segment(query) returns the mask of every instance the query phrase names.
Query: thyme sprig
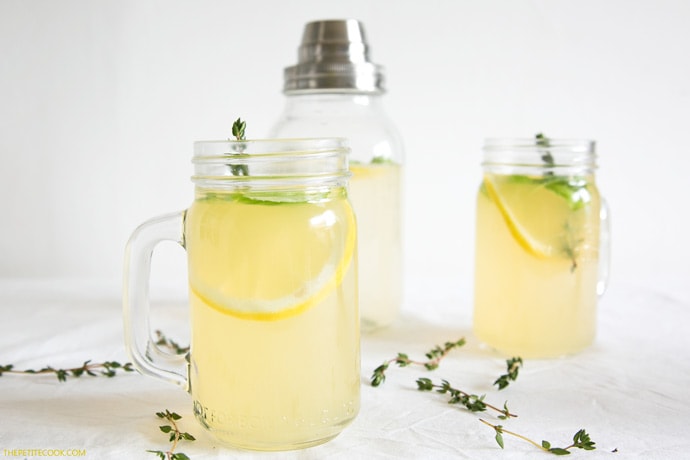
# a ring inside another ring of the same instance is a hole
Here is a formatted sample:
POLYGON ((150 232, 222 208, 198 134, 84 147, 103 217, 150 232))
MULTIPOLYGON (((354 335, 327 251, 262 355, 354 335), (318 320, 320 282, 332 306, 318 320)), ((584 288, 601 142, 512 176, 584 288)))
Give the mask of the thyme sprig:
MULTIPOLYGON (((543 133, 539 133, 535 135, 535 141, 536 145, 542 147, 546 148, 550 147, 550 139, 546 137, 543 133)), ((544 150, 541 158, 547 167, 554 167, 555 161, 550 151, 548 150, 544 150)), ((553 171, 547 171, 545 175, 553 175, 553 171)))
MULTIPOLYGON (((586 182, 579 180, 573 180, 573 178, 559 177, 554 176, 553 168, 555 165, 555 160, 549 149, 551 146, 551 140, 542 133, 535 134, 535 144, 543 149, 541 159, 544 163, 546 181, 544 186, 548 189, 567 200, 571 210, 576 211, 584 206, 589 202, 591 198, 587 188, 586 182)), ((579 247, 584 240, 575 236, 575 231, 571 225, 569 216, 564 225, 564 245, 562 251, 571 261, 570 272, 574 273, 578 265, 577 259, 579 247)))
POLYGON ((420 378, 416 381, 419 391, 431 391, 435 389, 437 393, 446 394, 450 395, 449 404, 460 404, 464 406, 471 412, 482 412, 491 409, 501 414, 498 417, 505 420, 511 417, 517 417, 517 415, 510 412, 507 406, 507 402, 504 403, 503 410, 497 407, 484 401, 485 395, 479 396, 475 394, 470 394, 464 391, 454 388, 447 380, 442 380, 441 384, 434 384, 429 378, 420 378))
POLYGON ((246 122, 241 120, 239 117, 232 125, 232 135, 238 140, 246 140, 245 134, 246 128, 246 122))
POLYGON ((523 365, 523 361, 521 357, 513 357, 505 361, 507 369, 505 374, 501 375, 494 383, 494 385, 497 385, 499 390, 501 390, 509 386, 510 382, 517 379, 520 367, 523 365))
POLYGON ((179 441, 183 440, 194 441, 195 437, 189 433, 180 431, 180 430, 176 422, 180 420, 181 416, 175 412, 171 412, 167 409, 163 412, 156 412, 156 416, 169 422, 169 425, 162 425, 158 427, 162 432, 170 435, 169 440, 172 444, 171 448, 167 451, 155 450, 148 450, 146 451, 157 455, 162 460, 189 460, 189 458, 186 454, 179 452, 174 452, 177 447, 179 441))
POLYGON ((0 365, 0 377, 5 373, 10 374, 55 374, 60 383, 66 381, 68 377, 72 377, 77 378, 86 375, 94 377, 99 376, 114 377, 118 371, 129 372, 134 372, 133 364, 128 362, 124 364, 114 361, 107 361, 99 363, 92 363, 91 360, 87 360, 81 366, 63 369, 47 366, 38 370, 30 369, 20 370, 16 370, 12 364, 8 365, 0 365))
MULTIPOLYGON (((472 394, 454 387, 446 379, 437 384, 428 378, 418 378, 416 382, 418 391, 429 392, 434 391, 440 394, 445 394, 449 396, 448 404, 459 404, 465 407, 469 412, 483 412, 490 409, 498 414, 497 418, 501 420, 508 420, 518 415, 511 412, 506 401, 502 409, 485 401, 485 395, 472 394)), ((438 367, 440 361, 451 349, 464 345, 464 338, 454 342, 446 342, 444 347, 437 346, 425 355, 429 361, 413 361, 405 353, 400 353, 394 358, 387 360, 380 366, 375 369, 371 379, 371 384, 376 387, 385 381, 385 371, 392 363, 402 367, 414 364, 423 366, 428 370, 432 370, 438 367)), ((541 445, 518 433, 507 430, 500 425, 490 423, 480 418, 481 422, 493 428, 496 434, 495 438, 500 447, 504 448, 503 434, 508 434, 524 440, 544 451, 557 455, 568 455, 573 448, 580 448, 586 450, 592 450, 596 448, 594 443, 584 429, 578 431, 573 438, 573 443, 566 447, 552 447, 550 442, 543 440, 541 445)), ((520 369, 523 365, 522 357, 512 357, 506 361, 506 373, 500 376, 494 383, 502 390, 517 379, 520 369)))
MULTIPOLYGON (((94 377, 101 376, 110 377, 115 377, 118 372, 135 372, 132 362, 127 362, 123 364, 117 361, 106 361, 93 364, 92 360, 86 360, 82 365, 68 368, 58 368, 48 365, 40 369, 16 369, 14 364, 0 365, 0 377, 4 374, 31 375, 35 375, 54 374, 60 382, 65 382, 69 377, 76 378, 86 375, 94 377)), ((189 350, 189 346, 183 347, 173 340, 169 339, 159 330, 155 331, 157 338, 156 344, 168 349, 176 354, 186 354, 189 350)))
MULTIPOLYGON (((231 131, 236 140, 241 141, 246 140, 246 122, 241 120, 241 118, 237 118, 233 123, 231 131)), ((231 172, 235 176, 249 176, 248 165, 237 165, 229 164, 231 172)), ((236 152, 230 155, 242 154, 247 145, 243 143, 233 144, 233 149, 236 149, 236 152)))
POLYGON ((595 443, 591 439, 584 429, 578 430, 573 437, 573 442, 566 447, 553 447, 549 441, 543 440, 540 444, 525 436, 515 432, 507 430, 501 425, 495 425, 482 419, 478 419, 483 423, 493 428, 495 432, 495 439, 498 445, 503 449, 504 443, 503 434, 508 434, 523 440, 533 445, 539 449, 557 455, 569 455, 571 449, 576 448, 587 450, 596 450, 595 443))
POLYGON ((173 340, 168 338, 164 335, 162 331, 156 330, 155 332, 157 340, 155 343, 159 346, 165 348, 169 350, 175 354, 181 355, 185 354, 189 352, 190 348, 189 346, 181 346, 173 340))
MULTIPOLYGON (((15 368, 14 364, 0 365, 0 377, 4 374, 32 375, 55 374, 57 378, 60 382, 64 382, 70 377, 76 378, 86 375, 94 377, 98 376, 115 377, 118 372, 135 372, 132 362, 127 362, 123 364, 117 361, 106 361, 93 364, 92 360, 87 360, 80 366, 68 368, 58 368, 48 365, 40 369, 26 369, 20 370, 15 368)), ((176 354, 186 354, 189 350, 189 346, 183 347, 173 340, 166 337, 159 329, 155 331, 157 339, 156 344, 168 349, 176 354)))
POLYGON ((399 367, 406 367, 412 365, 418 365, 422 366, 428 370, 433 370, 438 368, 440 361, 452 350, 464 346, 466 342, 464 337, 454 342, 446 342, 442 347, 438 345, 425 354, 427 361, 411 360, 408 355, 404 353, 399 353, 396 357, 385 361, 374 370, 370 380, 372 386, 377 387, 385 382, 386 377, 385 373, 391 364, 395 364, 399 367))

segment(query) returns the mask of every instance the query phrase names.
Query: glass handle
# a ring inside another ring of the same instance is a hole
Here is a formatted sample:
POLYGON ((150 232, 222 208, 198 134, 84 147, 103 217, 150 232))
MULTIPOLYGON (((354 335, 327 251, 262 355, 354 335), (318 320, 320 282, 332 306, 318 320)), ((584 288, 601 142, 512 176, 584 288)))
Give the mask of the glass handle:
POLYGON ((600 231, 599 264, 597 288, 597 293, 599 297, 603 296, 608 286, 610 270, 611 245, 610 234, 610 227, 609 208, 607 202, 602 197, 601 201, 600 212, 600 231))
POLYGON ((165 352, 158 347, 152 335, 149 323, 150 310, 149 287, 152 254, 157 244, 163 241, 174 241, 184 247, 184 221, 186 212, 178 212, 157 217, 146 221, 133 232, 126 246, 124 268, 123 306, 125 346, 135 367, 143 374, 155 377, 188 388, 187 368, 188 362, 186 357, 165 352))

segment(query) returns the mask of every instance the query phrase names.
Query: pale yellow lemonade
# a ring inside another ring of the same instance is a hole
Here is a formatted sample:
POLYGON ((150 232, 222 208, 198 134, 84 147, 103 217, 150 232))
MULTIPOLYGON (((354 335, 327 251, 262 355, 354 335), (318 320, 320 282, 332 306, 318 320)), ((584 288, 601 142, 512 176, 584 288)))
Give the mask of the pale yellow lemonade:
POLYGON ((338 434, 358 413, 360 388, 359 327, 356 292, 356 224, 344 187, 323 193, 299 191, 283 192, 197 192, 196 200, 186 215, 186 247, 188 251, 192 326, 189 378, 196 416, 216 437, 235 446, 264 450, 279 450, 304 447, 324 442, 338 434))
POLYGON ((477 337, 503 353, 525 357, 552 357, 579 351, 592 343, 595 334, 598 270, 600 197, 592 176, 574 177, 507 175, 486 173, 478 195, 477 203, 474 328, 477 337))
POLYGON ((351 173, 349 195, 357 216, 359 241, 359 286, 362 327, 365 331, 390 324, 397 316, 402 300, 402 240, 400 220, 401 204, 400 184, 402 171, 399 164, 390 162, 356 163, 351 161, 350 168, 351 173))

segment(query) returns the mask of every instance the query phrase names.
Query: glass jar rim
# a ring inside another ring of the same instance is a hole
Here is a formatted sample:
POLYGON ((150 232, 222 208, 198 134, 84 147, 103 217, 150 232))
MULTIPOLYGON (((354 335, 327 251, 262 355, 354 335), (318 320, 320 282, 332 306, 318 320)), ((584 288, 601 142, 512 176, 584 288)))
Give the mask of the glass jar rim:
POLYGON ((256 155, 284 154, 288 153, 305 152, 344 148, 349 148, 348 139, 341 137, 316 137, 312 138, 274 138, 238 140, 234 139, 214 140, 200 140, 194 142, 194 157, 200 157, 244 153, 256 155), (230 149, 230 151, 223 151, 224 147, 230 149))
POLYGON ((581 170, 592 171, 597 168, 596 141, 587 139, 565 138, 546 138, 542 140, 537 138, 502 138, 497 137, 484 139, 482 165, 485 169, 508 168, 531 168, 557 170, 565 173, 574 170, 581 170))
POLYGON ((540 144, 538 139, 534 138, 510 137, 490 137, 484 139, 484 150, 491 149, 567 149, 576 152, 589 152, 594 153, 596 148, 596 141, 590 139, 572 138, 545 138, 544 143, 540 144))
POLYGON ((194 145, 194 155, 191 161, 194 166, 194 174, 191 179, 197 186, 206 187, 249 185, 261 186, 269 183, 281 182, 285 184, 316 183, 341 183, 349 177, 348 157, 350 152, 348 140, 342 137, 318 138, 259 139, 237 140, 233 139, 196 141, 194 145))

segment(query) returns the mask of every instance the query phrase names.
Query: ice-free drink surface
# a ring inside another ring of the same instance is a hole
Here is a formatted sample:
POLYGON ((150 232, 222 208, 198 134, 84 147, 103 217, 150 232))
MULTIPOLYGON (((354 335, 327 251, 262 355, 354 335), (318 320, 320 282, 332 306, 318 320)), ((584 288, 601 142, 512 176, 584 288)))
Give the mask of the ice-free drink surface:
POLYGON ((359 366, 358 319, 352 286, 356 276, 354 256, 356 243, 354 216, 342 188, 323 196, 248 196, 241 193, 201 192, 187 214, 186 229, 191 301, 192 342, 190 370, 191 393, 197 418, 219 438, 237 446, 270 450, 287 446, 302 447, 331 439, 355 417, 359 407, 359 366))
POLYGON ((591 344, 595 337, 598 288, 600 281, 600 218, 601 200, 593 175, 585 170, 568 170, 566 174, 560 174, 558 168, 531 168, 522 174, 509 167, 487 168, 480 186, 476 203, 476 229, 474 330, 478 338, 504 354, 525 357, 554 357, 577 352, 591 344))

